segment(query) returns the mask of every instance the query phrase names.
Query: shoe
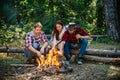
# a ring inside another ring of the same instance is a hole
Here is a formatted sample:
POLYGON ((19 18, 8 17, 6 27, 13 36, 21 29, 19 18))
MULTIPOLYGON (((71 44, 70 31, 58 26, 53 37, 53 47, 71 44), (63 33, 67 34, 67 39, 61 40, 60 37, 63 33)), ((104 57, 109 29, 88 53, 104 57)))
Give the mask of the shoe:
POLYGON ((74 69, 70 66, 67 66, 66 68, 68 72, 72 72, 73 70, 74 69))
POLYGON ((66 67, 70 66, 70 61, 64 61, 63 64, 64 68, 68 68, 66 67))
POLYGON ((65 65, 69 66, 70 65, 70 61, 65 61, 65 63, 64 61, 65 65))
POLYGON ((78 65, 82 65, 82 61, 80 60, 76 63, 78 63, 78 65))
POLYGON ((61 67, 58 72, 59 73, 66 73, 67 71, 68 70, 63 67, 61 67))
POLYGON ((73 70, 73 69, 70 65, 70 61, 65 61, 64 63, 64 67, 67 71, 68 72, 72 72, 73 70))
POLYGON ((70 60, 72 56, 73 55, 65 55, 66 61, 70 61, 70 60))

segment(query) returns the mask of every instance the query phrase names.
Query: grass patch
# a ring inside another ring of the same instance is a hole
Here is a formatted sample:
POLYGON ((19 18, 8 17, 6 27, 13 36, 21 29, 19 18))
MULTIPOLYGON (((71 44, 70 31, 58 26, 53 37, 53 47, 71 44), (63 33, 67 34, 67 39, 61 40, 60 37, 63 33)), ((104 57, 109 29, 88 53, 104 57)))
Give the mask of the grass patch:
POLYGON ((116 50, 114 49, 120 50, 120 43, 113 40, 111 40, 108 38, 100 38, 96 41, 97 40, 90 40, 88 46, 88 48, 93 49, 101 49, 112 50, 116 50))
POLYGON ((21 63, 21 60, 19 59, 3 59, 5 60, 0 60, 1 61, 0 65, 3 66, 10 66, 10 64, 14 64, 21 63))
POLYGON ((3 53, 1 54, 0 55, 0 63, 1 61, 0 66, 10 66, 10 64, 16 64, 19 63, 17 64, 22 63, 24 62, 24 56, 23 58, 22 54, 16 54, 16 55, 11 53, 11 55, 8 55, 3 53))
POLYGON ((89 66, 92 71, 99 72, 106 72, 108 70, 109 66, 110 65, 104 64, 94 64, 90 66, 89 66))

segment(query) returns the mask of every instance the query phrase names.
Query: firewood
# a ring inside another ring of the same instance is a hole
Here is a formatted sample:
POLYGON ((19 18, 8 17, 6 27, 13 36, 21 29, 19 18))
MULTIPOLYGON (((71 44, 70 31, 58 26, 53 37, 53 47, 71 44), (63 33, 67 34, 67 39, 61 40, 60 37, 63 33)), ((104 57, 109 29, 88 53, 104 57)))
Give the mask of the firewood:
MULTIPOLYGON (((87 55, 91 55, 104 56, 116 57, 120 57, 120 50, 109 50, 95 49, 87 49, 86 52, 87 55)), ((71 50, 72 54, 77 55, 79 52, 79 50, 71 50)))
POLYGON ((120 50, 114 49, 116 50, 108 50, 96 49, 87 49, 87 54, 92 55, 105 56, 113 56, 111 57, 115 56, 120 57, 120 50))
POLYGON ((113 58, 103 57, 93 56, 89 55, 85 55, 82 57, 86 60, 89 60, 94 61, 107 63, 120 64, 120 58, 113 58))
POLYGON ((11 64, 11 66, 13 66, 16 67, 14 66, 21 67, 34 67, 36 65, 30 64, 11 64))
MULTIPOLYGON (((117 49, 113 50, 109 50, 97 49, 87 49, 86 52, 87 50, 87 54, 94 55, 105 55, 116 56, 120 56, 120 50, 115 50, 117 49)), ((24 52, 24 48, 23 47, 21 48, 10 48, 0 47, 0 52, 3 53, 23 53, 24 52)), ((79 50, 72 50, 73 54, 78 54, 79 52, 79 50)))

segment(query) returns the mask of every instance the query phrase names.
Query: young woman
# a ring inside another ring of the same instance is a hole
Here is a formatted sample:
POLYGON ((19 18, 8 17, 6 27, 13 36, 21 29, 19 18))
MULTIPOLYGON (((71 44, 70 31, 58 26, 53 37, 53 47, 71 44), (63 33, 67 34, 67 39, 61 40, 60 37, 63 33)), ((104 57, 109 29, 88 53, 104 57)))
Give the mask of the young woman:
POLYGON ((60 20, 56 22, 54 26, 54 28, 52 34, 52 49, 56 48, 59 49, 59 55, 62 56, 63 56, 63 51, 62 50, 64 49, 61 49, 61 44, 58 44, 61 40, 66 29, 65 28, 63 25, 63 24, 60 20))

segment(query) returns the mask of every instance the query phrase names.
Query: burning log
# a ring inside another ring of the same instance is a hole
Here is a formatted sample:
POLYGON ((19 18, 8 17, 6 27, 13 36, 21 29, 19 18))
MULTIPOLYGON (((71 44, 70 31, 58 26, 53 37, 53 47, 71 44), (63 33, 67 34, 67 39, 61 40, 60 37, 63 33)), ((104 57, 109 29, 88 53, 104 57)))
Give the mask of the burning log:
POLYGON ((43 71, 46 71, 48 73, 52 73, 59 72, 59 70, 62 64, 61 63, 58 58, 59 58, 59 54, 57 49, 55 48, 53 49, 51 49, 47 55, 46 58, 43 56, 42 55, 40 59, 36 58, 38 59, 36 59, 38 64, 38 68, 41 67, 43 67, 43 71))
POLYGON ((56 72, 56 68, 58 67, 54 66, 48 66, 50 67, 45 67, 44 66, 43 71, 49 74, 55 74, 56 72))
MULTIPOLYGON (((64 67, 62 61, 58 60, 60 59, 58 58, 62 56, 60 55, 58 50, 55 48, 54 50, 50 50, 48 54, 46 55, 48 56, 43 57, 45 56, 41 56, 40 60, 39 58, 36 58, 36 61, 38 64, 37 70, 38 69, 47 73, 52 74, 56 72, 59 73, 59 72, 62 73, 69 72, 73 70, 74 69, 67 67, 67 69, 65 65, 64 67), (64 68, 64 69, 61 68, 65 67, 64 68)), ((0 52, 15 53, 23 53, 24 52, 24 48, 0 48, 0 52)), ((10 66, 19 66, 17 67, 22 66, 29 66, 24 64, 23 65, 21 64, 13 64, 10 66)))
POLYGON ((42 57, 40 58, 42 59, 37 59, 38 65, 38 69, 40 67, 41 68, 42 66, 42 70, 45 72, 53 74, 57 72, 58 73, 62 73, 69 72, 73 71, 72 67, 68 67, 70 66, 63 64, 65 63, 61 63, 63 62, 59 60, 61 59, 58 58, 60 58, 59 51, 55 48, 53 49, 51 49, 47 55, 46 58, 42 57))

